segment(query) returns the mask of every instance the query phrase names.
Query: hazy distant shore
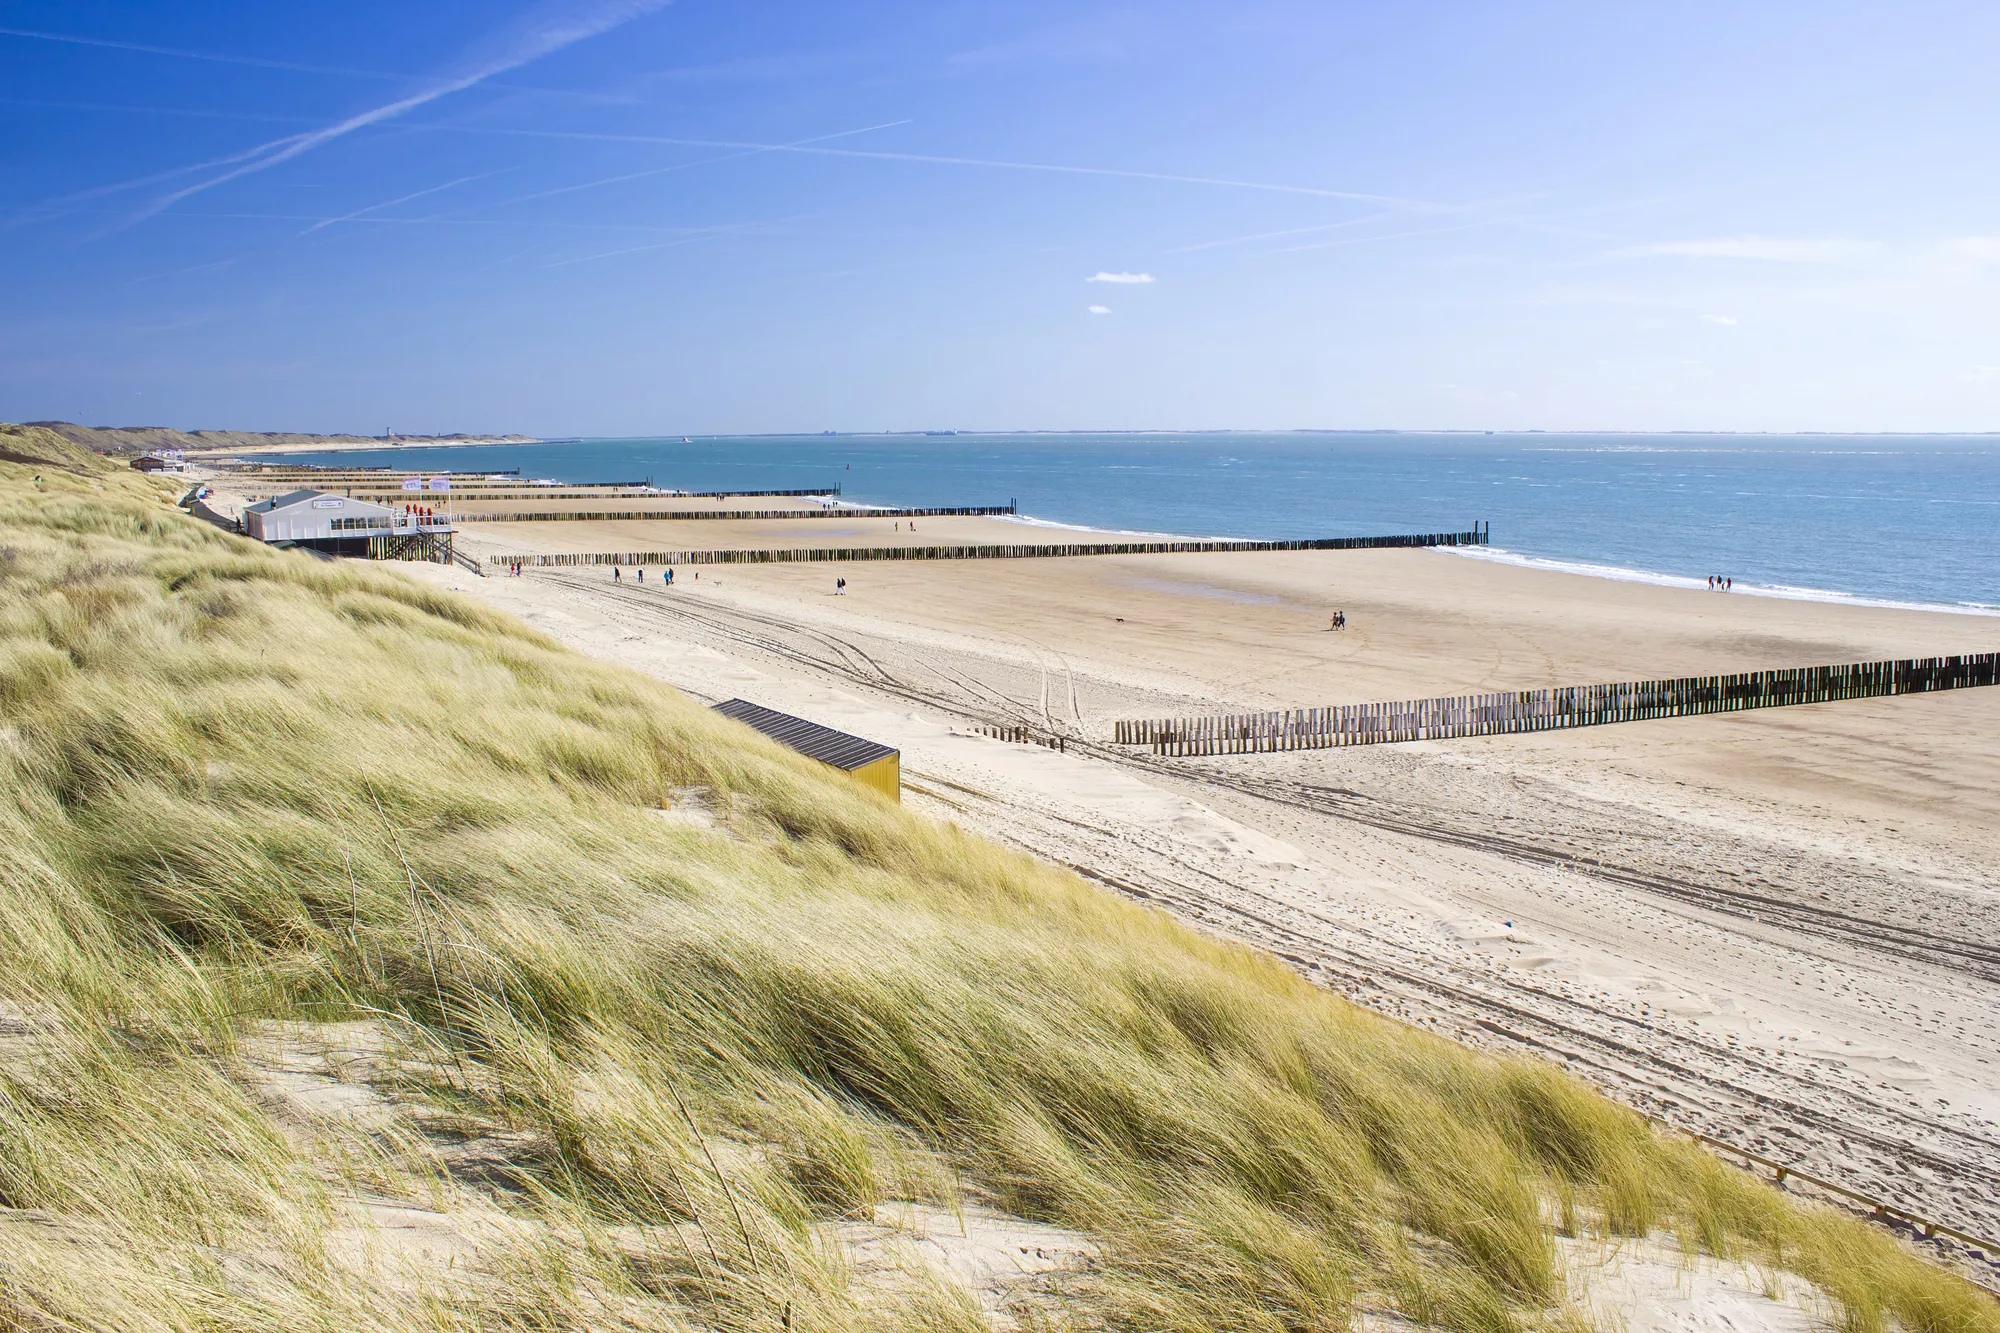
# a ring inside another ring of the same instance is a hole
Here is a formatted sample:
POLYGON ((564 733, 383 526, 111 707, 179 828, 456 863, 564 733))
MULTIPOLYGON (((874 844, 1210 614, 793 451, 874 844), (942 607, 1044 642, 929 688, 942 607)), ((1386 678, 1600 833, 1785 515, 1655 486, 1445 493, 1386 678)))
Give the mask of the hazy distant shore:
POLYGON ((304 437, 276 442, 245 445, 203 445, 201 451, 210 454, 253 455, 306 451, 319 452, 358 452, 521 444, 544 444, 553 442, 542 438, 518 435, 490 436, 460 435, 438 436, 399 436, 390 441, 375 437, 304 437))
POLYGON ((122 456, 142 454, 156 450, 173 449, 192 454, 259 454, 302 449, 333 452, 468 445, 526 444, 543 443, 541 438, 518 434, 492 435, 455 434, 426 436, 399 436, 389 439, 338 434, 212 430, 185 431, 165 426, 97 427, 57 421, 27 423, 46 428, 77 444, 99 453, 122 456))

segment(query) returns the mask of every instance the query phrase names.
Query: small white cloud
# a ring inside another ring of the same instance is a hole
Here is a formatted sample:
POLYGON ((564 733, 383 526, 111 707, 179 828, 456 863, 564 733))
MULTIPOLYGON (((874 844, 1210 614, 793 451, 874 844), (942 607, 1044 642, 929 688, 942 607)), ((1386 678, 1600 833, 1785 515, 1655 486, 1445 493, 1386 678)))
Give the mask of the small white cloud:
POLYGON ((1119 284, 1151 284, 1157 280, 1150 273, 1112 272, 1101 271, 1086 279, 1086 281, 1119 284))
POLYGON ((1705 314, 1701 316, 1704 321, 1723 326, 1732 327, 1739 325, 1738 318, 1732 315, 1718 314, 1705 314))
POLYGON ((2000 237, 1987 237, 1976 236, 1960 238, 1950 243, 1950 248, 1960 254, 1985 263, 2000 263, 2000 237))
POLYGON ((1615 253, 1624 257, 1677 257, 1744 260, 1789 263, 1839 263, 1859 257, 1876 249, 1871 243, 1841 238, 1774 238, 1754 236, 1735 237, 1658 243, 1627 248, 1615 253))
POLYGON ((1111 313, 1109 307, 1102 305, 1092 305, 1087 308, 1089 313, 1096 315, 1105 315, 1111 313))
POLYGON ((2000 382, 2000 366, 1976 365, 1961 374, 1959 378, 1964 382, 1980 384, 2000 382))

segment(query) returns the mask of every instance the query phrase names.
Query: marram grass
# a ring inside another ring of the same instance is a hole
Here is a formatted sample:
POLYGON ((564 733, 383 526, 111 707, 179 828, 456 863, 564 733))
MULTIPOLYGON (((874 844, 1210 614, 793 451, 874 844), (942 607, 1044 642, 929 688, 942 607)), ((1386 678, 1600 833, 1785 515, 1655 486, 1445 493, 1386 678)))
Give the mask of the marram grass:
POLYGON ((0 460, 0 1329, 474 1329, 979 1330, 983 1317, 943 1282, 870 1292, 847 1271, 832 1229, 889 1201, 986 1204, 1089 1233, 1097 1258, 1051 1282, 1021 1320, 1053 1328, 1288 1333, 1349 1328, 1363 1308, 1482 1333, 1581 1323, 1564 1283, 1557 1233, 1674 1234, 1683 1246, 1792 1271, 1821 1287, 1848 1328, 2000 1333, 2000 1306, 1856 1221, 1799 1206, 1540 1065, 1485 1057, 1360 1011, 1247 950, 1216 944, 1059 871, 898 809, 642 677, 578 657, 508 618, 380 569, 267 551, 179 514, 159 488, 31 431, 4 429, 0 460), (279 1023, 386 1032, 409 1113, 399 1125, 310 1134, 276 1120, 254 1093, 248 1053, 279 1023), (354 1262, 359 1198, 489 1216, 477 1253, 416 1272, 354 1262), (454 1179, 443 1144, 504 1145, 482 1182, 454 1179), (722 817, 717 830, 660 814, 697 791, 722 817))

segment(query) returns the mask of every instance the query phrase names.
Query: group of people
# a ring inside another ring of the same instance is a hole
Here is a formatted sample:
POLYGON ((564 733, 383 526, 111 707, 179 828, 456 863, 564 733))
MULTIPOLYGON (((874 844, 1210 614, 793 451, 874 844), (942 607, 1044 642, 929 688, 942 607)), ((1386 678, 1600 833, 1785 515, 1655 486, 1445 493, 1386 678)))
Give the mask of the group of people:
POLYGON ((1336 631, 1345 629, 1347 621, 1344 610, 1336 610, 1331 614, 1329 629, 1336 631))
MULTIPOLYGON (((665 586, 672 586, 674 582, 674 571, 672 567, 667 567, 664 572, 662 581, 665 586)), ((614 582, 622 582, 622 572, 621 567, 613 565, 614 582)), ((642 566, 635 571, 637 582, 643 584, 645 571, 642 566)), ((695 577, 699 578, 698 571, 695 577)))
POLYGON ((1708 586, 1710 590, 1719 590, 1726 591, 1731 589, 1733 581, 1729 576, 1719 575, 1711 575, 1708 579, 1708 586))

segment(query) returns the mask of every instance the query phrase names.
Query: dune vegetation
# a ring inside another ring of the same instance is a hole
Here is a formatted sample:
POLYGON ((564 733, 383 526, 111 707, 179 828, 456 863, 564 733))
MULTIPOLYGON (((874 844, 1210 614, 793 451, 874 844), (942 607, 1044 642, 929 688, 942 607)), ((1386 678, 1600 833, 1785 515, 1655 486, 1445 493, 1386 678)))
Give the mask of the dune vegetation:
POLYGON ((1809 1280, 1849 1330, 2000 1333, 2000 1306, 1863 1223, 1788 1199, 1539 1064, 1490 1058, 1363 1012, 1248 950, 1222 945, 1050 867, 898 808, 642 677, 579 657, 506 617, 383 568, 269 551, 180 513, 167 490, 39 431, 5 428, 0 445, 0 1328, 977 1330, 988 1318, 943 1277, 871 1284, 850 1271, 840 1230, 892 1203, 1000 1211, 1088 1236, 1089 1258, 1052 1270, 1007 1314, 1025 1328, 1307 1333, 1377 1315, 1481 1333, 1585 1323, 1564 1282, 1563 1237, 1652 1234, 1809 1280), (457 1218, 450 1246, 397 1250, 385 1218, 457 1218))

